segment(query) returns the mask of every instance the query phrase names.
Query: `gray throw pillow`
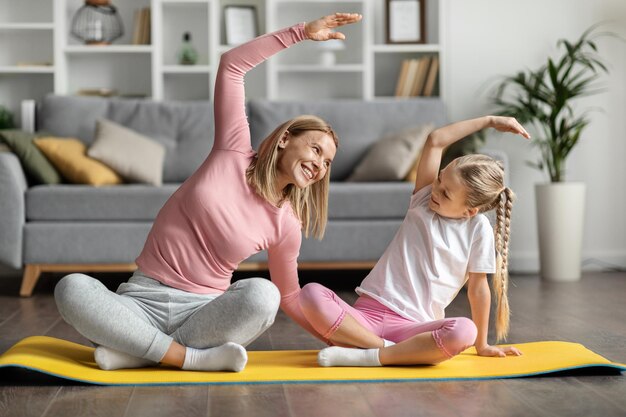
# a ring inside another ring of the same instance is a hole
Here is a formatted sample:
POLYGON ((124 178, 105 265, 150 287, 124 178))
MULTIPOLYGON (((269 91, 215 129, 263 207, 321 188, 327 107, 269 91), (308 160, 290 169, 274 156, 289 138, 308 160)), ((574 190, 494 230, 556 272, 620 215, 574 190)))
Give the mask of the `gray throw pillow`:
POLYGON ((415 161, 423 146, 429 134, 433 128, 432 123, 414 127, 398 132, 387 135, 372 145, 368 151, 365 157, 361 160, 347 180, 355 182, 380 181, 400 181, 404 180, 415 161))
POLYGON ((105 119, 101 119, 96 121, 96 132, 94 141, 87 153, 91 157, 98 160, 107 165, 115 171, 128 182, 146 183, 158 186, 162 184, 163 165, 165 154, 165 149, 163 145, 151 139, 125 127, 105 119))

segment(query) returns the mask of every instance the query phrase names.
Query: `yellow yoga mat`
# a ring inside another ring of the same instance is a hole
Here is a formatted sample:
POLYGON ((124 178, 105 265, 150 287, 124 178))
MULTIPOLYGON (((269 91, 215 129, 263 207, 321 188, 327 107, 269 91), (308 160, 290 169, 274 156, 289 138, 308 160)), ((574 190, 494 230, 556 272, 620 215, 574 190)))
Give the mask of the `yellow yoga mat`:
POLYGON ((361 367, 344 367, 326 368, 318 366, 316 359, 318 351, 250 351, 247 367, 241 372, 193 372, 164 367, 108 371, 100 370, 94 362, 93 348, 54 338, 42 336, 34 336, 22 340, 0 356, 0 368, 11 367, 25 368, 68 380, 101 385, 161 385, 216 384, 371 382, 392 382, 430 380, 457 380, 507 378, 539 375, 562 371, 594 367, 610 368, 615 372, 626 371, 626 365, 614 363, 576 343, 550 341, 515 344, 524 354, 518 357, 495 358, 479 357, 472 348, 452 359, 435 366, 361 367))

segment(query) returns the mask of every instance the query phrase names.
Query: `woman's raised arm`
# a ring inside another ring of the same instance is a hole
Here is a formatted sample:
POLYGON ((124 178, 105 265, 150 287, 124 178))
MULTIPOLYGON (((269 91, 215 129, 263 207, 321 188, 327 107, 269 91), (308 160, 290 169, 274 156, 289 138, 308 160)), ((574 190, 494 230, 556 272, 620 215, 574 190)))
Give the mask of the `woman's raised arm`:
POLYGON ((221 58, 216 81, 214 98, 215 136, 214 149, 230 149, 245 152, 251 150, 250 135, 245 109, 244 77, 246 73, 276 53, 294 44, 306 39, 321 41, 333 39, 345 39, 345 35, 339 32, 333 32, 335 28, 362 20, 360 14, 338 13, 306 23, 302 23, 258 37, 248 42, 234 48, 223 54, 221 58))

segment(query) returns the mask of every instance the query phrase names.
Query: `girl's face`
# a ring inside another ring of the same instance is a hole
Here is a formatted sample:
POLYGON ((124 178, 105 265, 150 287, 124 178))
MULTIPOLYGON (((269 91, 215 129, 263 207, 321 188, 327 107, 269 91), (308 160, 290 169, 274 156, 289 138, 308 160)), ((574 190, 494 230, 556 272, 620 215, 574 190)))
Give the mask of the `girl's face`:
POLYGON ((296 137, 289 134, 282 138, 279 144, 280 153, 277 166, 278 170, 279 181, 281 189, 285 187, 289 184, 293 184, 299 188, 302 189, 324 178, 335 156, 336 148, 333 138, 328 133, 312 130, 303 133, 296 137))
POLYGON ((436 213, 442 216, 450 218, 468 218, 473 216, 478 212, 478 208, 469 208, 466 204, 467 192, 454 166, 454 161, 441 171, 437 179, 433 182, 431 198, 429 202, 429 208, 436 213))

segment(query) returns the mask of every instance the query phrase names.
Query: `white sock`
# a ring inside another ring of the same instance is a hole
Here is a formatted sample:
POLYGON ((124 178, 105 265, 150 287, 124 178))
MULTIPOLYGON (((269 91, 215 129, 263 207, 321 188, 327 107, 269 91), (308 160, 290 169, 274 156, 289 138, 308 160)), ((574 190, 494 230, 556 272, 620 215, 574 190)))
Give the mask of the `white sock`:
POLYGON ((158 363, 143 358, 137 357, 103 346, 98 346, 95 350, 94 354, 95 360, 99 367, 104 370, 113 370, 120 369, 139 368, 157 366, 158 363))
POLYGON ((247 351, 240 345, 232 342, 228 342, 220 346, 206 349, 196 349, 187 347, 184 362, 182 369, 186 370, 205 371, 230 371, 239 372, 243 370, 247 362, 247 351))
POLYGON ((378 357, 379 349, 366 349, 348 348, 333 346, 321 350, 318 355, 318 364, 325 367, 342 366, 358 366, 369 367, 382 366, 378 357))

